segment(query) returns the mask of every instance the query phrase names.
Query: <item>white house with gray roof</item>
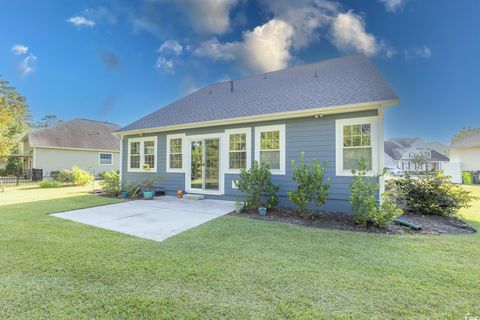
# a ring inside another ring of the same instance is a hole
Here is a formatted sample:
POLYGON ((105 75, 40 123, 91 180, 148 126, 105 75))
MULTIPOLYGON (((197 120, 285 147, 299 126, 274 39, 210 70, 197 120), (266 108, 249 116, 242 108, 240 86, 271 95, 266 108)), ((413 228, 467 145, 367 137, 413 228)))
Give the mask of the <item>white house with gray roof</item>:
POLYGON ((480 171, 480 128, 479 128, 468 134, 459 140, 451 144, 450 159, 452 163, 461 163, 461 171, 480 171))
POLYGON ((249 168, 254 160, 270 164, 273 183, 280 185, 279 195, 281 205, 292 206, 287 197, 287 192, 297 187, 291 177, 292 173, 291 160, 299 161, 302 151, 308 163, 315 159, 328 162, 327 175, 331 181, 330 193, 324 209, 345 212, 351 212, 348 200, 350 193, 349 184, 352 180, 352 171, 361 159, 366 162, 370 174, 379 173, 384 167, 384 127, 383 115, 386 107, 398 104, 398 97, 367 58, 363 55, 352 55, 322 62, 256 75, 242 79, 209 85, 170 104, 116 131, 121 140, 121 179, 125 183, 161 176, 165 178, 162 182, 167 194, 173 194, 179 189, 206 197, 232 200, 241 198, 242 194, 236 187, 240 170, 249 168))
POLYGON ((48 176, 50 172, 69 169, 73 166, 77 166, 89 171, 96 175, 105 172, 119 169, 119 161, 120 143, 118 138, 112 133, 120 128, 118 125, 110 123, 84 119, 75 119, 73 120, 59 123, 47 128, 37 129, 30 132, 22 138, 24 162, 24 169, 43 169, 43 176, 48 176))
POLYGON ((420 138, 417 137, 413 138, 394 138, 384 141, 385 159, 385 166, 390 167, 396 167, 401 170, 409 172, 430 171, 437 171, 442 169, 444 164, 450 160, 446 155, 448 151, 448 147, 438 142, 426 142, 420 138))

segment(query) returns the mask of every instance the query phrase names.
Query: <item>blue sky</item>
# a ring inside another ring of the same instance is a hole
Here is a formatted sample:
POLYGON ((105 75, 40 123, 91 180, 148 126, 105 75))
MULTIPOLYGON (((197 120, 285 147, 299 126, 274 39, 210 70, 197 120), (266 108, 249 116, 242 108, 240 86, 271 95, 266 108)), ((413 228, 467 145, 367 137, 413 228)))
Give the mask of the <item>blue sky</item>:
POLYGON ((400 97, 400 105, 388 109, 386 115, 386 137, 419 136, 446 142, 464 126, 480 127, 480 103, 476 95, 480 90, 480 0, 449 1, 391 0, 340 1, 326 0, 269 1, 225 0, 61 1, 14 1, 0 0, 2 11, 0 22, 0 74, 26 96, 34 120, 51 113, 65 120, 79 117, 109 121, 125 125, 206 84, 295 65, 314 62, 360 51, 368 55, 400 97))

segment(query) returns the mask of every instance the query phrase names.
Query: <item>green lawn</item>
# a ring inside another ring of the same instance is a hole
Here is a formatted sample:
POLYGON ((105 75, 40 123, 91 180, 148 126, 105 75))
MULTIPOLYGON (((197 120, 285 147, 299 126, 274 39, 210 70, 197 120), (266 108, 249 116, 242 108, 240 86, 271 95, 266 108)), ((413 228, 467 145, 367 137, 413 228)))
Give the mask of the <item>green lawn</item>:
MULTIPOLYGON (((141 239, 48 216, 49 213, 110 203, 116 201, 86 194, 72 188, 45 190, 10 190, 0 195, 0 318, 74 318, 156 319, 163 318, 257 318, 371 318, 386 319, 413 318, 464 319, 465 315, 480 317, 480 235, 416 236, 394 236, 316 229, 228 216, 220 218, 160 243, 141 239), (15 199, 14 194, 43 194, 44 200, 37 199, 23 203, 3 205, 5 199, 15 199)), ((473 227, 480 230, 480 200, 474 207, 465 211, 465 215, 473 227)), ((480 195, 480 188, 469 187, 480 195)))

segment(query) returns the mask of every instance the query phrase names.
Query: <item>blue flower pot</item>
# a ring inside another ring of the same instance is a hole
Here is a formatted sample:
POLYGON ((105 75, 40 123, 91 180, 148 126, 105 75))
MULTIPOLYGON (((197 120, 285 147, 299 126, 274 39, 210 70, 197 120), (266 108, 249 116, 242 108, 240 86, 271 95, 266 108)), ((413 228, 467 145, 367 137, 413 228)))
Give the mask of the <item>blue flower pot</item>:
POLYGON ((259 215, 263 217, 266 216, 267 210, 267 208, 263 207, 259 208, 258 207, 258 211, 259 215))
POLYGON ((125 192, 121 192, 120 197, 126 199, 124 198, 128 198, 129 194, 128 192, 124 191, 125 192))
POLYGON ((154 192, 150 191, 144 191, 143 193, 143 197, 145 200, 149 200, 153 199, 154 192))

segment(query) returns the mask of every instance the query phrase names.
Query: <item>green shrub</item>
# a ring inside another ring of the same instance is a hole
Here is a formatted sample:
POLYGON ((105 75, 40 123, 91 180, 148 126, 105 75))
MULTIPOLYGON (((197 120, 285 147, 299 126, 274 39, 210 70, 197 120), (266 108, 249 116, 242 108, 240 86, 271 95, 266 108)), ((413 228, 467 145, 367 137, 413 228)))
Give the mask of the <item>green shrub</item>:
POLYGON ((271 181, 271 174, 269 165, 264 163, 260 164, 255 160, 249 170, 241 169, 240 178, 238 182, 238 189, 243 192, 245 196, 244 202, 246 208, 253 210, 263 207, 272 208, 278 204, 278 198, 277 193, 279 189, 279 185, 273 185, 271 181))
POLYGON ((119 173, 115 171, 110 171, 112 172, 104 172, 102 175, 103 179, 100 183, 101 187, 105 191, 107 195, 112 196, 117 196, 120 192, 121 191, 120 184, 120 178, 119 173))
POLYGON ((39 182, 39 184, 38 184, 40 188, 57 188, 62 186, 60 182, 53 180, 46 180, 39 182))
POLYGON ((469 203, 476 198, 460 186, 455 184, 450 181, 449 177, 440 172, 437 172, 433 174, 415 177, 408 175, 401 179, 397 179, 395 183, 400 194, 400 199, 409 211, 416 213, 428 215, 457 216, 460 209, 465 207, 469 207, 469 203))
POLYGON ((380 205, 375 198, 375 193, 380 190, 380 185, 375 181, 382 175, 377 175, 373 177, 367 177, 364 165, 360 163, 359 166, 359 170, 355 171, 352 183, 350 185, 351 191, 351 195, 349 199, 350 204, 355 215, 355 221, 360 224, 372 223, 373 224, 381 227, 385 225, 393 219, 402 214, 402 210, 398 208, 394 202, 390 199, 389 193, 384 192, 381 196, 383 201, 382 200, 380 205))
POLYGON ((76 185, 85 185, 92 182, 94 180, 94 176, 91 173, 76 166, 73 166, 71 170, 73 177, 73 184, 76 185))
POLYGON ((71 170, 63 170, 55 174, 55 180, 64 184, 69 185, 85 185, 93 181, 95 179, 91 173, 76 166, 73 166, 71 170))
POLYGON ((56 171, 51 171, 49 174, 52 179, 56 181, 58 181, 58 176, 60 173, 60 171, 54 170, 56 171))
POLYGON ((73 173, 69 170, 63 170, 59 172, 58 173, 54 179, 59 182, 66 185, 73 184, 74 180, 74 178, 73 173))
POLYGON ((306 218, 311 217, 311 212, 307 208, 313 200, 318 207, 324 204, 328 195, 328 190, 330 186, 330 182, 328 178, 324 184, 324 178, 327 165, 327 162, 323 162, 321 166, 318 161, 314 159, 312 162, 311 166, 304 163, 304 154, 302 151, 300 158, 300 162, 299 167, 296 167, 293 159, 292 162, 292 169, 293 171, 292 178, 298 185, 296 190, 287 192, 290 200, 296 207, 297 213, 306 218))

